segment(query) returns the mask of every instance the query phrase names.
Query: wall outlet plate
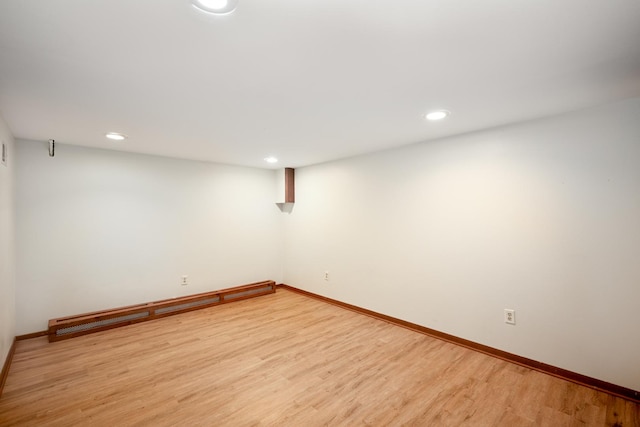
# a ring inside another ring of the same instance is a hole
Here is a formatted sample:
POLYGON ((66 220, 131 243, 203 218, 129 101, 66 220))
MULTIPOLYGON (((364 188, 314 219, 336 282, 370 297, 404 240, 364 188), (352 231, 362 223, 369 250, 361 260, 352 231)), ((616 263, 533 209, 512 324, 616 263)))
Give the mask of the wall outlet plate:
POLYGON ((504 319, 505 323, 514 325, 516 324, 515 317, 515 310, 511 309, 504 309, 504 319))

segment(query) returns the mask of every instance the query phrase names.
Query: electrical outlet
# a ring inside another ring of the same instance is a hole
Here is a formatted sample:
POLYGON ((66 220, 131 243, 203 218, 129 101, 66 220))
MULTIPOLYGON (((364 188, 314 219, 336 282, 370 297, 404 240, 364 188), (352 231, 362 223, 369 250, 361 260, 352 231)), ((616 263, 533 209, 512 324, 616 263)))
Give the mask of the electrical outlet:
POLYGON ((187 286, 188 284, 188 277, 187 275, 183 275, 182 278, 181 285, 183 286, 187 286))
POLYGON ((324 279, 325 281, 329 281, 329 272, 327 271, 325 271, 324 275, 324 279))
POLYGON ((514 325, 516 324, 515 317, 515 310, 511 309, 504 309, 504 319, 505 323, 514 325))

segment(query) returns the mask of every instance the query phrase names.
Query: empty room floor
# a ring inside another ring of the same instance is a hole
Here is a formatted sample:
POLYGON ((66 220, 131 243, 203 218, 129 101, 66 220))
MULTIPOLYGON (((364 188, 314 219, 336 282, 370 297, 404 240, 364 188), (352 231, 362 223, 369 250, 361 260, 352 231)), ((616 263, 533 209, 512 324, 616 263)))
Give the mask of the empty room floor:
POLYGON ((205 426, 316 426, 331 425, 414 426, 461 425, 484 426, 640 426, 640 405, 582 386, 280 288, 278 293, 52 343, 43 338, 19 341, 0 403, 0 425, 93 426, 174 425, 205 426))

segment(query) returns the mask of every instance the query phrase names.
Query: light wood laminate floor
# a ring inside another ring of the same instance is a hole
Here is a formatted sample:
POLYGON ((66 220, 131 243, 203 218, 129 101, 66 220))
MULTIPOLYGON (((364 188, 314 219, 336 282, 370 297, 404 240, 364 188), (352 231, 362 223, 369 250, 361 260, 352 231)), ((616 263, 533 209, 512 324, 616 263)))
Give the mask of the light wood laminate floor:
POLYGON ((251 426, 255 425, 300 426, 402 426, 470 425, 475 426, 640 426, 640 405, 581 386, 279 288, 275 294, 49 344, 44 337, 19 342, 0 403, 0 425, 67 426, 251 426))

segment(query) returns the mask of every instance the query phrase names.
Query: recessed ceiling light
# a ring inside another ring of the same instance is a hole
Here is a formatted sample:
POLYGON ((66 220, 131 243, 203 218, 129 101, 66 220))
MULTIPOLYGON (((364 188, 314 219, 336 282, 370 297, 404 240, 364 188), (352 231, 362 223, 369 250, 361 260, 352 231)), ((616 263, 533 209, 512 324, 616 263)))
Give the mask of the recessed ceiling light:
POLYGON ((265 161, 269 163, 277 163, 278 161, 279 160, 275 157, 271 156, 264 158, 265 161))
POLYGON ((191 0, 194 7, 200 11, 216 15, 224 15, 232 13, 236 8, 238 0, 191 0))
POLYGON ((112 140, 121 141, 125 139, 126 139, 126 135, 118 133, 112 132, 110 132, 105 135, 108 138, 112 140))
POLYGON ((439 110, 437 111, 433 111, 426 114, 425 117, 427 120, 434 121, 442 120, 451 114, 449 111, 443 110, 439 110))

